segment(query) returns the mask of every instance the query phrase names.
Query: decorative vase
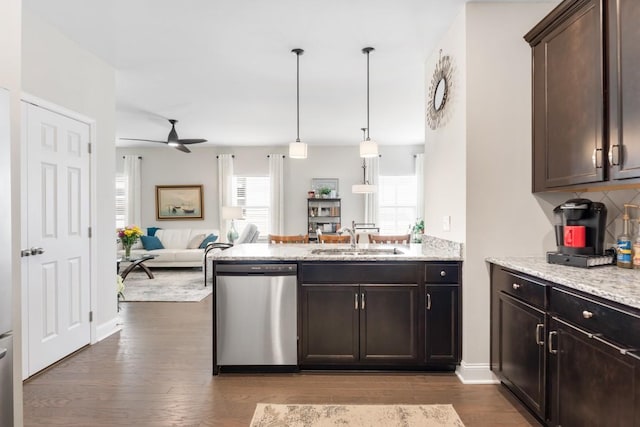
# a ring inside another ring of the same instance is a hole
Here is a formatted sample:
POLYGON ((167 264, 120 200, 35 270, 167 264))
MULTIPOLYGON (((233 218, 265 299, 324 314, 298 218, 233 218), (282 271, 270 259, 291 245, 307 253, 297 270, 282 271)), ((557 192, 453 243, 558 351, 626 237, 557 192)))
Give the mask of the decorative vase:
POLYGON ((130 244, 123 244, 125 252, 125 258, 128 259, 130 258, 131 253, 131 249, 132 245, 130 244))

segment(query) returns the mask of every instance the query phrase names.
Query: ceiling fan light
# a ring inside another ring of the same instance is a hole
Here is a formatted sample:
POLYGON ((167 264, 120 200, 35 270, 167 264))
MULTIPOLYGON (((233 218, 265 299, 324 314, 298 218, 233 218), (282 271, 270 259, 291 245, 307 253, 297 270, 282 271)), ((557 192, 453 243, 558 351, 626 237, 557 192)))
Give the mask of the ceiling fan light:
POLYGON ((178 142, 174 141, 169 141, 168 144, 169 146, 174 147, 178 147, 180 144, 178 142))
POLYGON ((360 158, 371 158, 379 156, 378 148, 378 144, 376 142, 369 140, 365 140, 360 142, 360 158))
POLYGON ((293 159, 307 159, 307 144, 300 142, 293 142, 289 144, 289 157, 293 159))
POLYGON ((352 193, 357 194, 367 194, 376 193, 377 191, 377 186, 372 184, 355 184, 353 185, 352 186, 352 193))

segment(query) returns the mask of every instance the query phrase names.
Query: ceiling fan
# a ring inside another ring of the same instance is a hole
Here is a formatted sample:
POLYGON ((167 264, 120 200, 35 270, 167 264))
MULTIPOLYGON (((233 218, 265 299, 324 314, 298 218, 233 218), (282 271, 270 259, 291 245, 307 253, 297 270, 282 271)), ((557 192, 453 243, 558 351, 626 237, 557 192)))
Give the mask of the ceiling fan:
POLYGON ((175 124, 179 120, 172 119, 168 119, 172 126, 166 141, 145 139, 127 138, 119 138, 122 140, 153 142, 168 144, 168 145, 186 153, 192 152, 186 146, 186 145, 206 142, 206 139, 179 139, 177 133, 175 129, 175 124))

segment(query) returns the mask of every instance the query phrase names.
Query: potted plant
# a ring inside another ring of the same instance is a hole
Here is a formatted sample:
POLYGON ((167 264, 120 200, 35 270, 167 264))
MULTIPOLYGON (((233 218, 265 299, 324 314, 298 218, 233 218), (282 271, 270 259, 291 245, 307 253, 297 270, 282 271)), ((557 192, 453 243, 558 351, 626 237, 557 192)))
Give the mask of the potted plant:
POLYGON ((329 198, 329 196, 331 193, 331 189, 328 187, 322 187, 318 189, 318 191, 320 194, 322 198, 329 198))
POLYGON ((424 220, 420 218, 417 218, 415 223, 412 225, 411 230, 411 239, 412 243, 421 243, 422 241, 422 237, 424 233, 424 220))

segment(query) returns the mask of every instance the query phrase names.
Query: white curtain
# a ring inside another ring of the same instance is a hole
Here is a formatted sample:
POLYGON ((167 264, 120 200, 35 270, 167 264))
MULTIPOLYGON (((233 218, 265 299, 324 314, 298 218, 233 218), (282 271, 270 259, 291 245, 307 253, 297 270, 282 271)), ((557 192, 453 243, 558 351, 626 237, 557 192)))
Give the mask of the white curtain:
POLYGON ((222 217, 222 206, 232 206, 233 194, 233 155, 229 154, 220 154, 218 157, 218 189, 219 201, 218 205, 219 219, 220 241, 226 239, 227 233, 230 227, 230 220, 224 220, 222 217))
POLYGON ((141 227, 141 157, 137 155, 124 155, 124 175, 126 182, 126 196, 127 194, 125 213, 125 225, 130 225, 134 224, 141 227))
MULTIPOLYGON (((378 197, 377 193, 369 193, 365 195, 365 223, 378 223, 378 197)), ((366 174, 366 181, 370 184, 378 186, 379 184, 379 157, 374 157, 365 159, 367 167, 366 174)))
POLYGON ((415 170, 416 188, 417 194, 416 203, 417 201, 416 217, 419 218, 424 219, 424 155, 421 153, 415 155, 415 170))
POLYGON ((284 164, 283 155, 279 154, 270 154, 269 157, 270 194, 270 226, 269 233, 280 235, 284 233, 284 193, 283 172, 284 164))

